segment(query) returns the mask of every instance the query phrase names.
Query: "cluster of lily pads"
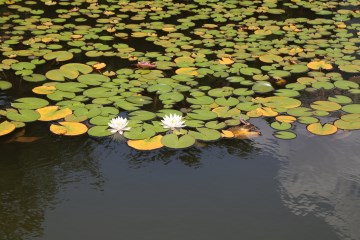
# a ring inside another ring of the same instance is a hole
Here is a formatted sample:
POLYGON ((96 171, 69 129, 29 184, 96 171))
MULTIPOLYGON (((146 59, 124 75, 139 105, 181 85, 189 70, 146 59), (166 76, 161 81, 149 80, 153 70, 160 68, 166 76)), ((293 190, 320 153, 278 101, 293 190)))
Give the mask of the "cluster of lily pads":
POLYGON ((245 1, 196 0, 192 2, 108 0, 40 1, 0 0, 1 17, 0 62, 0 90, 6 91, 24 81, 32 90, 0 110, 0 136, 8 134, 29 122, 40 121, 51 122, 50 131, 62 135, 77 135, 86 133, 96 137, 113 135, 109 125, 120 115, 125 124, 123 134, 130 146, 139 149, 151 149, 165 145, 172 148, 181 148, 193 145, 196 140, 209 141, 225 138, 258 136, 258 132, 248 124, 249 119, 259 117, 270 118, 275 137, 286 139, 295 138, 294 123, 305 124, 308 131, 317 135, 329 135, 341 130, 360 130, 359 80, 360 68, 359 54, 360 32, 358 1, 350 0, 339 1, 269 0, 245 1), (164 123, 170 118, 183 123, 180 127, 169 130, 164 123))

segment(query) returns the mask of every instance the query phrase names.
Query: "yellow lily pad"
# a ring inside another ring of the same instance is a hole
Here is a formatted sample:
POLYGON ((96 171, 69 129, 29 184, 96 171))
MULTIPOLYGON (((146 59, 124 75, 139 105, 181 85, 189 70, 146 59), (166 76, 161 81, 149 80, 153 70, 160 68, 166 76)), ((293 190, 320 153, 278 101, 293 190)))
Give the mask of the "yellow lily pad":
POLYGON ((276 118, 275 119, 280 122, 291 123, 297 120, 296 119, 296 118, 292 116, 280 115, 281 116, 276 116, 276 118))
POLYGON ((314 123, 309 125, 308 124, 307 129, 308 131, 314 134, 323 136, 328 135, 335 134, 333 133, 337 132, 337 127, 331 124, 327 123, 323 125, 320 123, 314 123))
POLYGON ((223 57, 220 61, 219 59, 219 63, 223 65, 229 65, 234 63, 234 61, 230 58, 223 57))
POLYGON ((328 63, 327 63, 324 61, 313 61, 307 64, 307 65, 310 69, 317 70, 322 69, 329 70, 333 69, 332 65, 328 63))
POLYGON ((180 68, 175 71, 177 75, 178 74, 181 74, 195 76, 199 74, 196 70, 198 69, 196 68, 189 67, 187 68, 180 68))
POLYGON ((163 145, 161 142, 162 136, 160 135, 158 135, 151 138, 142 140, 128 140, 128 145, 133 148, 139 150, 150 150, 157 149, 163 147, 163 145))
POLYGON ((2 136, 10 133, 15 130, 16 126, 16 125, 8 121, 5 121, 0 124, 0 136, 2 136))
POLYGON ((49 106, 41 108, 40 108, 36 110, 40 115, 40 118, 37 120, 44 121, 52 121, 64 118, 65 117, 68 115, 72 114, 72 110, 68 108, 66 108, 58 110, 59 108, 59 106, 49 106))
POLYGON ((45 95, 53 93, 56 91, 56 87, 54 86, 50 86, 42 85, 44 86, 39 86, 32 89, 32 93, 33 92, 37 94, 41 94, 45 95))
POLYGON ((73 122, 59 122, 60 125, 52 124, 50 127, 50 131, 54 133, 55 134, 60 135, 73 136, 80 135, 86 133, 88 129, 87 126, 81 123, 73 122))

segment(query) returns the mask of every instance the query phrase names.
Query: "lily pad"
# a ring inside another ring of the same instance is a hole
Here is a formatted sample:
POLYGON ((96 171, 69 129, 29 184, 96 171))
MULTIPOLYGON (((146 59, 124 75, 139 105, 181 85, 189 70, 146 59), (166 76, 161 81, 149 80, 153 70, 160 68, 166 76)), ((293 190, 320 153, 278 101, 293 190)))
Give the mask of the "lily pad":
POLYGON ((0 136, 2 136, 8 134, 12 132, 16 129, 16 125, 10 122, 6 121, 5 121, 1 123, 0 124, 0 136))
POLYGON ((165 146, 171 148, 177 149, 186 148, 192 146, 195 142, 195 138, 189 135, 185 135, 179 136, 175 134, 168 134, 164 136, 163 136, 161 140, 161 143, 165 146))
POLYGON ((36 109, 41 108, 48 105, 49 103, 48 101, 43 99, 32 97, 24 97, 26 98, 21 98, 17 99, 14 103, 11 104, 12 106, 18 109, 36 109))
POLYGON ((160 148, 164 146, 161 141, 162 137, 161 135, 158 135, 151 138, 146 139, 142 140, 128 140, 128 145, 133 148, 139 150, 152 150, 160 148))
POLYGON ((326 135, 330 135, 333 134, 337 132, 337 127, 333 125, 328 123, 324 124, 317 122, 318 123, 313 123, 307 126, 307 130, 312 133, 318 135, 322 135, 322 136, 326 135))
POLYGON ((59 122, 60 125, 55 124, 51 124, 50 129, 51 132, 58 135, 73 136, 80 135, 86 133, 88 129, 87 126, 81 123, 73 122, 59 122))

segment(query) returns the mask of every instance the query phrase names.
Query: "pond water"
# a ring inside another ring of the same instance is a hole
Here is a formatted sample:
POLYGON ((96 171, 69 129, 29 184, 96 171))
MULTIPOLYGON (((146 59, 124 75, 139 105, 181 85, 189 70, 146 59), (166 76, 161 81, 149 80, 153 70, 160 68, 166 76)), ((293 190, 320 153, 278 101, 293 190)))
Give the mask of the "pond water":
POLYGON ((200 0, 188 1, 74 0, 42 1, 0 0, 0 240, 61 240, 65 239, 148 240, 216 240, 220 239, 273 240, 360 240, 360 116, 359 3, 353 0, 333 1, 275 0, 241 1, 200 0), (171 113, 182 115, 186 126, 180 131, 167 130, 160 124, 163 117, 171 113), (108 123, 117 116, 128 118, 130 128, 123 135, 110 133, 108 123), (133 148, 147 148, 148 141, 156 142, 158 149, 144 152, 133 148), (141 66, 140 61, 152 65, 151 69, 141 66))
MULTIPOLYGON (((86 137, 64 138, 48 135, 34 143, 1 143, 0 181, 0 234, 2 239, 124 239, 275 239, 279 240, 296 239, 360 239, 360 210, 360 135, 358 131, 348 135, 336 135, 328 138, 312 136, 303 129, 296 140, 287 141, 275 139, 268 125, 259 120, 255 123, 264 129, 262 137, 251 140, 222 141, 179 151, 174 151, 162 149, 150 152, 140 152, 111 139, 90 139, 86 137)), ((34 126, 32 134, 41 135, 41 130, 34 126)))

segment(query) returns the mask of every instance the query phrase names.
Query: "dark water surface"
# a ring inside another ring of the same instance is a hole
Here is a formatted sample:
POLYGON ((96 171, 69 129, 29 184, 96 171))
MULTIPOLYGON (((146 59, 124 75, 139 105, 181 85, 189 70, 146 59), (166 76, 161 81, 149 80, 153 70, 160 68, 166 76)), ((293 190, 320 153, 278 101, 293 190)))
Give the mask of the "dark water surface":
POLYGON ((1 143, 0 178, 0 240, 33 239, 60 240, 64 239, 93 240, 101 239, 152 240, 184 239, 191 240, 246 239, 289 240, 312 239, 323 240, 360 238, 360 132, 339 133, 330 137, 311 136, 303 129, 296 129, 300 136, 290 141, 278 140, 272 137, 270 127, 262 120, 254 121, 263 131, 263 136, 252 140, 229 140, 177 151, 165 149, 149 152, 141 152, 131 149, 124 143, 107 138, 93 139, 86 137, 65 138, 48 135, 44 125, 35 125, 25 134, 31 136, 47 136, 33 143, 1 143))

